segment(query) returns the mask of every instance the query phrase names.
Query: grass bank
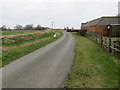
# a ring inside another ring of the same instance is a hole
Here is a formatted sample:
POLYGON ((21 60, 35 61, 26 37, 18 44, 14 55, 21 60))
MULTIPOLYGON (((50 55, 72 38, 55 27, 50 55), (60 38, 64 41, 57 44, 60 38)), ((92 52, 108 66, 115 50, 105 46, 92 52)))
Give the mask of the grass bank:
POLYGON ((62 36, 63 34, 64 33, 60 32, 60 35, 56 37, 53 37, 49 39, 42 41, 36 43, 21 47, 17 48, 15 48, 5 51, 2 52, 2 66, 4 66, 19 58, 29 53, 33 52, 33 51, 38 49, 56 40, 62 36))
POLYGON ((65 84, 64 87, 71 88, 118 88, 118 66, 119 64, 115 62, 113 57, 109 54, 105 52, 104 51, 99 45, 97 45, 91 41, 87 39, 84 37, 78 36, 77 34, 73 33, 73 34, 76 38, 76 54, 73 66, 72 67, 71 71, 68 76, 68 79, 65 84))
MULTIPOLYGON (((0 33, 1 35, 14 35, 14 34, 24 34, 25 33, 39 32, 38 30, 13 30, 13 31, 0 31, 0 33)), ((40 31, 41 32, 41 31, 40 31)))
POLYGON ((54 33, 52 32, 48 32, 50 33, 42 33, 44 34, 38 33, 28 34, 14 37, 8 37, 10 38, 6 37, 2 38, 2 42, 3 46, 11 46, 20 45, 26 42, 29 42, 37 40, 44 38, 51 37, 53 37, 54 33))

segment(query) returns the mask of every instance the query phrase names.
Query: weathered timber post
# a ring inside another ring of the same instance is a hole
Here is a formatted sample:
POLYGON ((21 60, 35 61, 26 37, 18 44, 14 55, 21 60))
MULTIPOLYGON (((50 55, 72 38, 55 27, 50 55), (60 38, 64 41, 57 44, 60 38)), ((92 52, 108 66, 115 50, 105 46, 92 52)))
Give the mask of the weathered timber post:
POLYGON ((95 40, 97 44, 97 34, 95 34, 95 40))
POLYGON ((111 37, 109 35, 109 52, 112 52, 111 45, 111 37))
POLYGON ((103 44, 103 37, 101 36, 100 40, 101 38, 101 47, 103 44))
MULTIPOLYGON (((117 41, 113 41, 113 45, 115 49, 116 48, 116 44, 115 46, 116 42, 117 41)), ((117 52, 114 48, 113 53, 117 53, 117 52)))

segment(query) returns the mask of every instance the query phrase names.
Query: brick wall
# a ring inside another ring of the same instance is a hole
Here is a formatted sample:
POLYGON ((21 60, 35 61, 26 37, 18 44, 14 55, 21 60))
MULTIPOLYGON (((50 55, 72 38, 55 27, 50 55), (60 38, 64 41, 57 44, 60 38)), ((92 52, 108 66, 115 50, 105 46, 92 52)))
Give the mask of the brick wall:
POLYGON ((85 29, 91 32, 97 32, 101 35, 108 36, 110 33, 111 32, 107 30, 107 26, 92 26, 88 27, 81 27, 81 29, 85 29))

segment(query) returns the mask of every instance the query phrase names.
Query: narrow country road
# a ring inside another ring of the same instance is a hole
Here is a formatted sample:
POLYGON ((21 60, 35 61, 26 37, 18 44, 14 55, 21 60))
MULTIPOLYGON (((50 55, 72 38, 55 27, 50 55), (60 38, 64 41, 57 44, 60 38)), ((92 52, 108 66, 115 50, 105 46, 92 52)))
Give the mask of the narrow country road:
POLYGON ((55 88, 60 86, 64 81, 67 75, 70 70, 70 68, 73 62, 75 51, 74 53, 75 45, 75 39, 70 33, 66 32, 64 32, 64 35, 59 39, 54 42, 51 43, 42 48, 39 49, 25 56, 24 56, 8 65, 4 67, 3 66, 2 73, 2 77, 3 85, 2 83, 3 88, 55 88))

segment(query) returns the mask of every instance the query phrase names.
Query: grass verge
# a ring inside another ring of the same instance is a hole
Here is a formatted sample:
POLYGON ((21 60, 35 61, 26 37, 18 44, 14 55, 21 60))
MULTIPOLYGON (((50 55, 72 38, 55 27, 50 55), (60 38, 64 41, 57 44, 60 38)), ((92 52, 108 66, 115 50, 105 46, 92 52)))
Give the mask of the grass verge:
POLYGON ((38 49, 56 40, 62 36, 63 34, 64 33, 60 32, 60 35, 54 38, 50 38, 50 39, 39 42, 37 42, 37 43, 22 47, 12 49, 5 51, 2 52, 2 67, 6 65, 19 58, 29 53, 33 52, 33 51, 38 49))
POLYGON ((71 71, 68 76, 68 79, 65 84, 64 87, 71 88, 118 88, 118 68, 120 65, 114 61, 112 56, 104 51, 100 46, 89 40, 84 37, 79 36, 75 33, 72 34, 76 37, 76 54, 74 63, 72 67, 71 71))

